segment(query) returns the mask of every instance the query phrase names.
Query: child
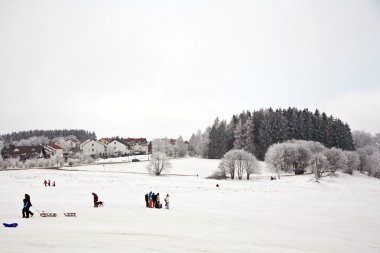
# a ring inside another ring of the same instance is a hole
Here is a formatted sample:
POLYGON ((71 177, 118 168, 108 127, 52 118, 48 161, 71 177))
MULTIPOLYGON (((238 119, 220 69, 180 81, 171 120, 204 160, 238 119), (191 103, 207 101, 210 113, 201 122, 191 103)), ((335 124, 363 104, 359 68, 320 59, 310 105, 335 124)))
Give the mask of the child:
POLYGON ((168 209, 169 209, 169 198, 170 198, 169 194, 167 194, 164 200, 165 200, 165 208, 168 209))

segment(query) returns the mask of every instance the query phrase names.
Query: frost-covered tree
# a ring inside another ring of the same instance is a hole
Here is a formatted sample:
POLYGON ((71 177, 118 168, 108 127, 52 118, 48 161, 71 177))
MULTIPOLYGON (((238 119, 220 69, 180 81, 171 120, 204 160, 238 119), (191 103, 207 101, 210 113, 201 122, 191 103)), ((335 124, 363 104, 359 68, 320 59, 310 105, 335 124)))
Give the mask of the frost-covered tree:
POLYGON ((164 153, 158 152, 156 152, 152 154, 151 159, 146 167, 149 173, 156 175, 161 175, 162 173, 167 171, 171 168, 171 164, 169 160, 168 161, 168 156, 164 153))
POLYGON ((374 140, 371 134, 372 133, 370 133, 363 131, 353 131, 352 134, 353 141, 355 148, 362 148, 366 146, 371 146, 374 144, 374 140))
POLYGON ((186 156, 187 152, 187 146, 185 142, 184 141, 182 136, 181 136, 176 140, 176 144, 174 146, 174 150, 175 156, 183 157, 186 156))
POLYGON ((343 171, 346 169, 347 161, 348 163, 347 158, 341 149, 333 148, 332 148, 325 151, 324 154, 326 157, 328 161, 328 169, 331 173, 335 173, 337 170, 341 170, 343 171))
POLYGON ((198 156, 202 155, 201 145, 202 141, 202 134, 200 130, 198 130, 196 134, 192 134, 191 138, 189 139, 188 152, 190 156, 198 156))
POLYGON ((345 157, 346 155, 347 160, 346 169, 345 167, 344 172, 349 174, 352 175, 354 170, 358 170, 360 163, 360 159, 358 153, 353 151, 344 151, 345 157))
POLYGON ((164 153, 168 156, 170 157, 174 156, 174 147, 167 138, 163 138, 165 139, 154 139, 152 142, 152 153, 158 153, 156 152, 164 153))
POLYGON ((44 136, 34 136, 27 139, 23 139, 19 141, 12 143, 16 146, 29 146, 44 145, 49 143, 50 142, 49 138, 48 138, 44 136))
POLYGON ((233 180, 236 172, 238 179, 242 179, 245 172, 247 180, 251 177, 249 176, 258 171, 258 164, 257 160, 253 155, 246 151, 241 149, 231 150, 224 155, 219 165, 219 175, 229 175, 233 180))
POLYGON ((313 173, 314 173, 317 183, 322 176, 328 169, 328 164, 327 157, 322 153, 318 153, 313 155, 312 156, 309 163, 313 173))
POLYGON ((307 142, 298 142, 294 143, 290 142, 275 144, 270 147, 267 152, 265 157, 265 161, 271 166, 276 169, 277 173, 280 170, 287 172, 297 171, 305 171, 306 167, 308 166, 311 155, 310 149, 308 147, 307 142))

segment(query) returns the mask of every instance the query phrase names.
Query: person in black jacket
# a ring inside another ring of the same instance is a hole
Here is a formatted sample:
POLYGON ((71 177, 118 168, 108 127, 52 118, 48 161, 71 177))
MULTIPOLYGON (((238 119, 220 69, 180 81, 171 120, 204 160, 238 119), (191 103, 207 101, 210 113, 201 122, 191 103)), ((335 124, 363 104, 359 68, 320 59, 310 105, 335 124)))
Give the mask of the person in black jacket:
POLYGON ((148 207, 148 201, 149 199, 148 194, 149 193, 145 194, 145 197, 146 207, 148 207))
POLYGON ((153 204, 153 208, 157 207, 156 206, 157 195, 153 193, 152 198, 153 204))
POLYGON ((32 205, 30 200, 30 196, 27 194, 25 194, 25 198, 23 200, 23 207, 22 212, 23 218, 29 218, 29 216, 30 214, 32 218, 34 214, 29 210, 32 205))

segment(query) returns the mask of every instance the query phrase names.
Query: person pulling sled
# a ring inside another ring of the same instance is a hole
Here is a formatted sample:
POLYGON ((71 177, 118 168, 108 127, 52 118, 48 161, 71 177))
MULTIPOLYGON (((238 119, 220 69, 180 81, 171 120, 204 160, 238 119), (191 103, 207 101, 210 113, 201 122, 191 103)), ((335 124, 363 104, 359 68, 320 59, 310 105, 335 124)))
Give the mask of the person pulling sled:
POLYGON ((24 197, 23 201, 22 218, 29 218, 29 214, 32 218, 34 214, 29 210, 32 205, 30 200, 30 196, 27 194, 25 194, 25 199, 24 197))

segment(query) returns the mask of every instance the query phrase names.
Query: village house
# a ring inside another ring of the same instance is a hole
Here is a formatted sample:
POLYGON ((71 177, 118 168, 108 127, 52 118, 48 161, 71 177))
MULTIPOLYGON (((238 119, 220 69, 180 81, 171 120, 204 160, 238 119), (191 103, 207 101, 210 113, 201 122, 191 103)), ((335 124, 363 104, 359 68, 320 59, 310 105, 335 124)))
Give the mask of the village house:
POLYGON ((148 143, 146 139, 147 138, 129 138, 125 139, 122 139, 122 142, 129 147, 130 153, 133 154, 148 154, 148 143))
POLYGON ((122 156, 126 155, 130 153, 130 150, 129 150, 127 145, 117 140, 111 140, 107 145, 107 154, 110 156, 122 156))
POLYGON ((61 146, 57 144, 51 143, 50 144, 46 144, 44 147, 46 152, 51 156, 54 155, 63 156, 64 150, 65 149, 61 146))
POLYGON ((91 139, 87 139, 87 140, 80 144, 80 149, 83 155, 90 155, 103 156, 106 154, 107 146, 104 144, 95 140, 91 139))
POLYGON ((30 159, 43 158, 47 158, 47 153, 45 149, 42 145, 37 145, 39 146, 10 146, 8 151, 5 155, 6 158, 10 158, 15 159, 22 161, 24 161, 30 159))

